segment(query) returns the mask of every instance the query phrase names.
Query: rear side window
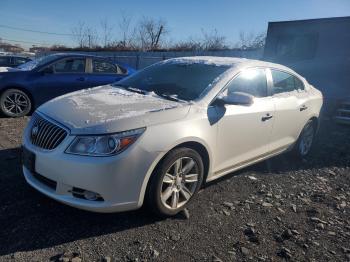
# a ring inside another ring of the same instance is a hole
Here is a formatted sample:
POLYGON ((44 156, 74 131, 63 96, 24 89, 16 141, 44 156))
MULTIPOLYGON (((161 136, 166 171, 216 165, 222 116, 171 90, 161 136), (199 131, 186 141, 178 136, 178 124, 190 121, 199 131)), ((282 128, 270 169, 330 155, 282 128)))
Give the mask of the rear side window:
POLYGON ((118 72, 116 66, 115 66, 112 64, 102 60, 93 60, 93 73, 117 74, 118 72))
POLYGON ((304 90, 304 86, 303 82, 299 79, 300 78, 294 77, 295 85, 296 89, 299 90, 304 90))
POLYGON ((266 74, 264 69, 247 69, 245 70, 244 70, 236 77, 230 82, 227 89, 228 93, 237 92, 242 92, 247 93, 256 97, 266 97, 267 95, 267 89, 266 74))
POLYGON ((303 90, 304 86, 301 80, 294 76, 288 73, 272 69, 271 71, 273 80, 273 93, 276 94, 287 92, 290 92, 296 90, 303 90))
POLYGON ((54 69, 56 73, 84 73, 85 71, 85 59, 79 59, 81 58, 77 59, 65 59, 60 61, 55 64, 54 65, 54 69))

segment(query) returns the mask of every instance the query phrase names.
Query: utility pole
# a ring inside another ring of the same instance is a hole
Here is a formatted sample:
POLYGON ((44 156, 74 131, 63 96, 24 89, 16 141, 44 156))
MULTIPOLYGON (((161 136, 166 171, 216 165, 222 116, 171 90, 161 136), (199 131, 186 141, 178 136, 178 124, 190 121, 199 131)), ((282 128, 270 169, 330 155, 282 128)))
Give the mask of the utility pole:
POLYGON ((88 36, 89 48, 90 50, 91 48, 91 35, 89 34, 88 36))
POLYGON ((163 29, 163 25, 160 26, 160 27, 157 35, 155 44, 153 48, 157 48, 158 46, 159 39, 163 29))

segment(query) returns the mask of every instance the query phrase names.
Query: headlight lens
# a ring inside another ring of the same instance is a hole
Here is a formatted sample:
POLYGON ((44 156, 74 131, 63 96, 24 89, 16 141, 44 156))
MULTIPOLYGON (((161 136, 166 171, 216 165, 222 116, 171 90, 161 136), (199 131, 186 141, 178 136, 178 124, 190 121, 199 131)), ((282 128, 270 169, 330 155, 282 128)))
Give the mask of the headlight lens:
POLYGON ((138 129, 132 130, 110 135, 94 136, 77 136, 66 150, 66 153, 73 154, 95 156, 105 156, 114 155, 119 153, 124 150, 136 141, 139 136, 144 132, 145 128, 138 129))

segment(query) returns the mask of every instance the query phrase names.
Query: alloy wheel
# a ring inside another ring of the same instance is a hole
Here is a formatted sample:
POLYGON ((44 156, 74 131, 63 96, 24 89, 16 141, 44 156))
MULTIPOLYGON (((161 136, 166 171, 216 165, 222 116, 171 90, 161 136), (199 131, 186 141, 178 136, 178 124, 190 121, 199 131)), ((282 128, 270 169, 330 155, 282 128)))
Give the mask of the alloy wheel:
POLYGON ((2 103, 2 107, 5 113, 6 113, 11 116, 19 116, 25 113, 25 114, 29 112, 30 106, 30 101, 27 95, 22 92, 16 90, 14 91, 8 92, 3 99, 2 103))
POLYGON ((161 201, 164 206, 169 209, 176 209, 181 207, 187 203, 191 198, 195 192, 199 181, 199 169, 198 165, 194 159, 190 157, 181 157, 174 162, 169 168, 165 174, 162 181, 161 190, 161 201))

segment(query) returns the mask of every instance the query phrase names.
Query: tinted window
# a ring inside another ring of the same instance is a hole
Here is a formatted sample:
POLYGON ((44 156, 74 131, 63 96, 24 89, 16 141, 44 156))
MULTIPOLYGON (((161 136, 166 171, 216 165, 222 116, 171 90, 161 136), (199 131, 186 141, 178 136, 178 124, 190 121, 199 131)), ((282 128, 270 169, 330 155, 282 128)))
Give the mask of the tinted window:
POLYGON ((247 93, 256 97, 263 97, 267 96, 267 86, 265 70, 263 69, 248 69, 243 71, 229 83, 228 88, 228 93, 235 92, 242 92, 247 93))
POLYGON ((113 64, 106 62, 102 60, 93 60, 93 73, 111 73, 118 74, 117 69, 113 64))
POLYGON ((273 81, 273 93, 276 94, 285 92, 289 92, 300 89, 304 89, 303 83, 299 79, 292 75, 285 72, 280 71, 276 70, 271 70, 273 81))
POLYGON ((57 73, 84 73, 85 71, 85 59, 78 59, 74 58, 76 59, 65 59, 58 62, 54 64, 54 71, 57 73))
POLYGON ((144 69, 122 80, 115 84, 116 86, 131 87, 149 92, 153 92, 159 95, 171 96, 180 99, 189 101, 199 98, 201 94, 211 89, 211 85, 215 79, 229 68, 228 66, 211 64, 178 62, 179 63, 160 63, 144 69))

